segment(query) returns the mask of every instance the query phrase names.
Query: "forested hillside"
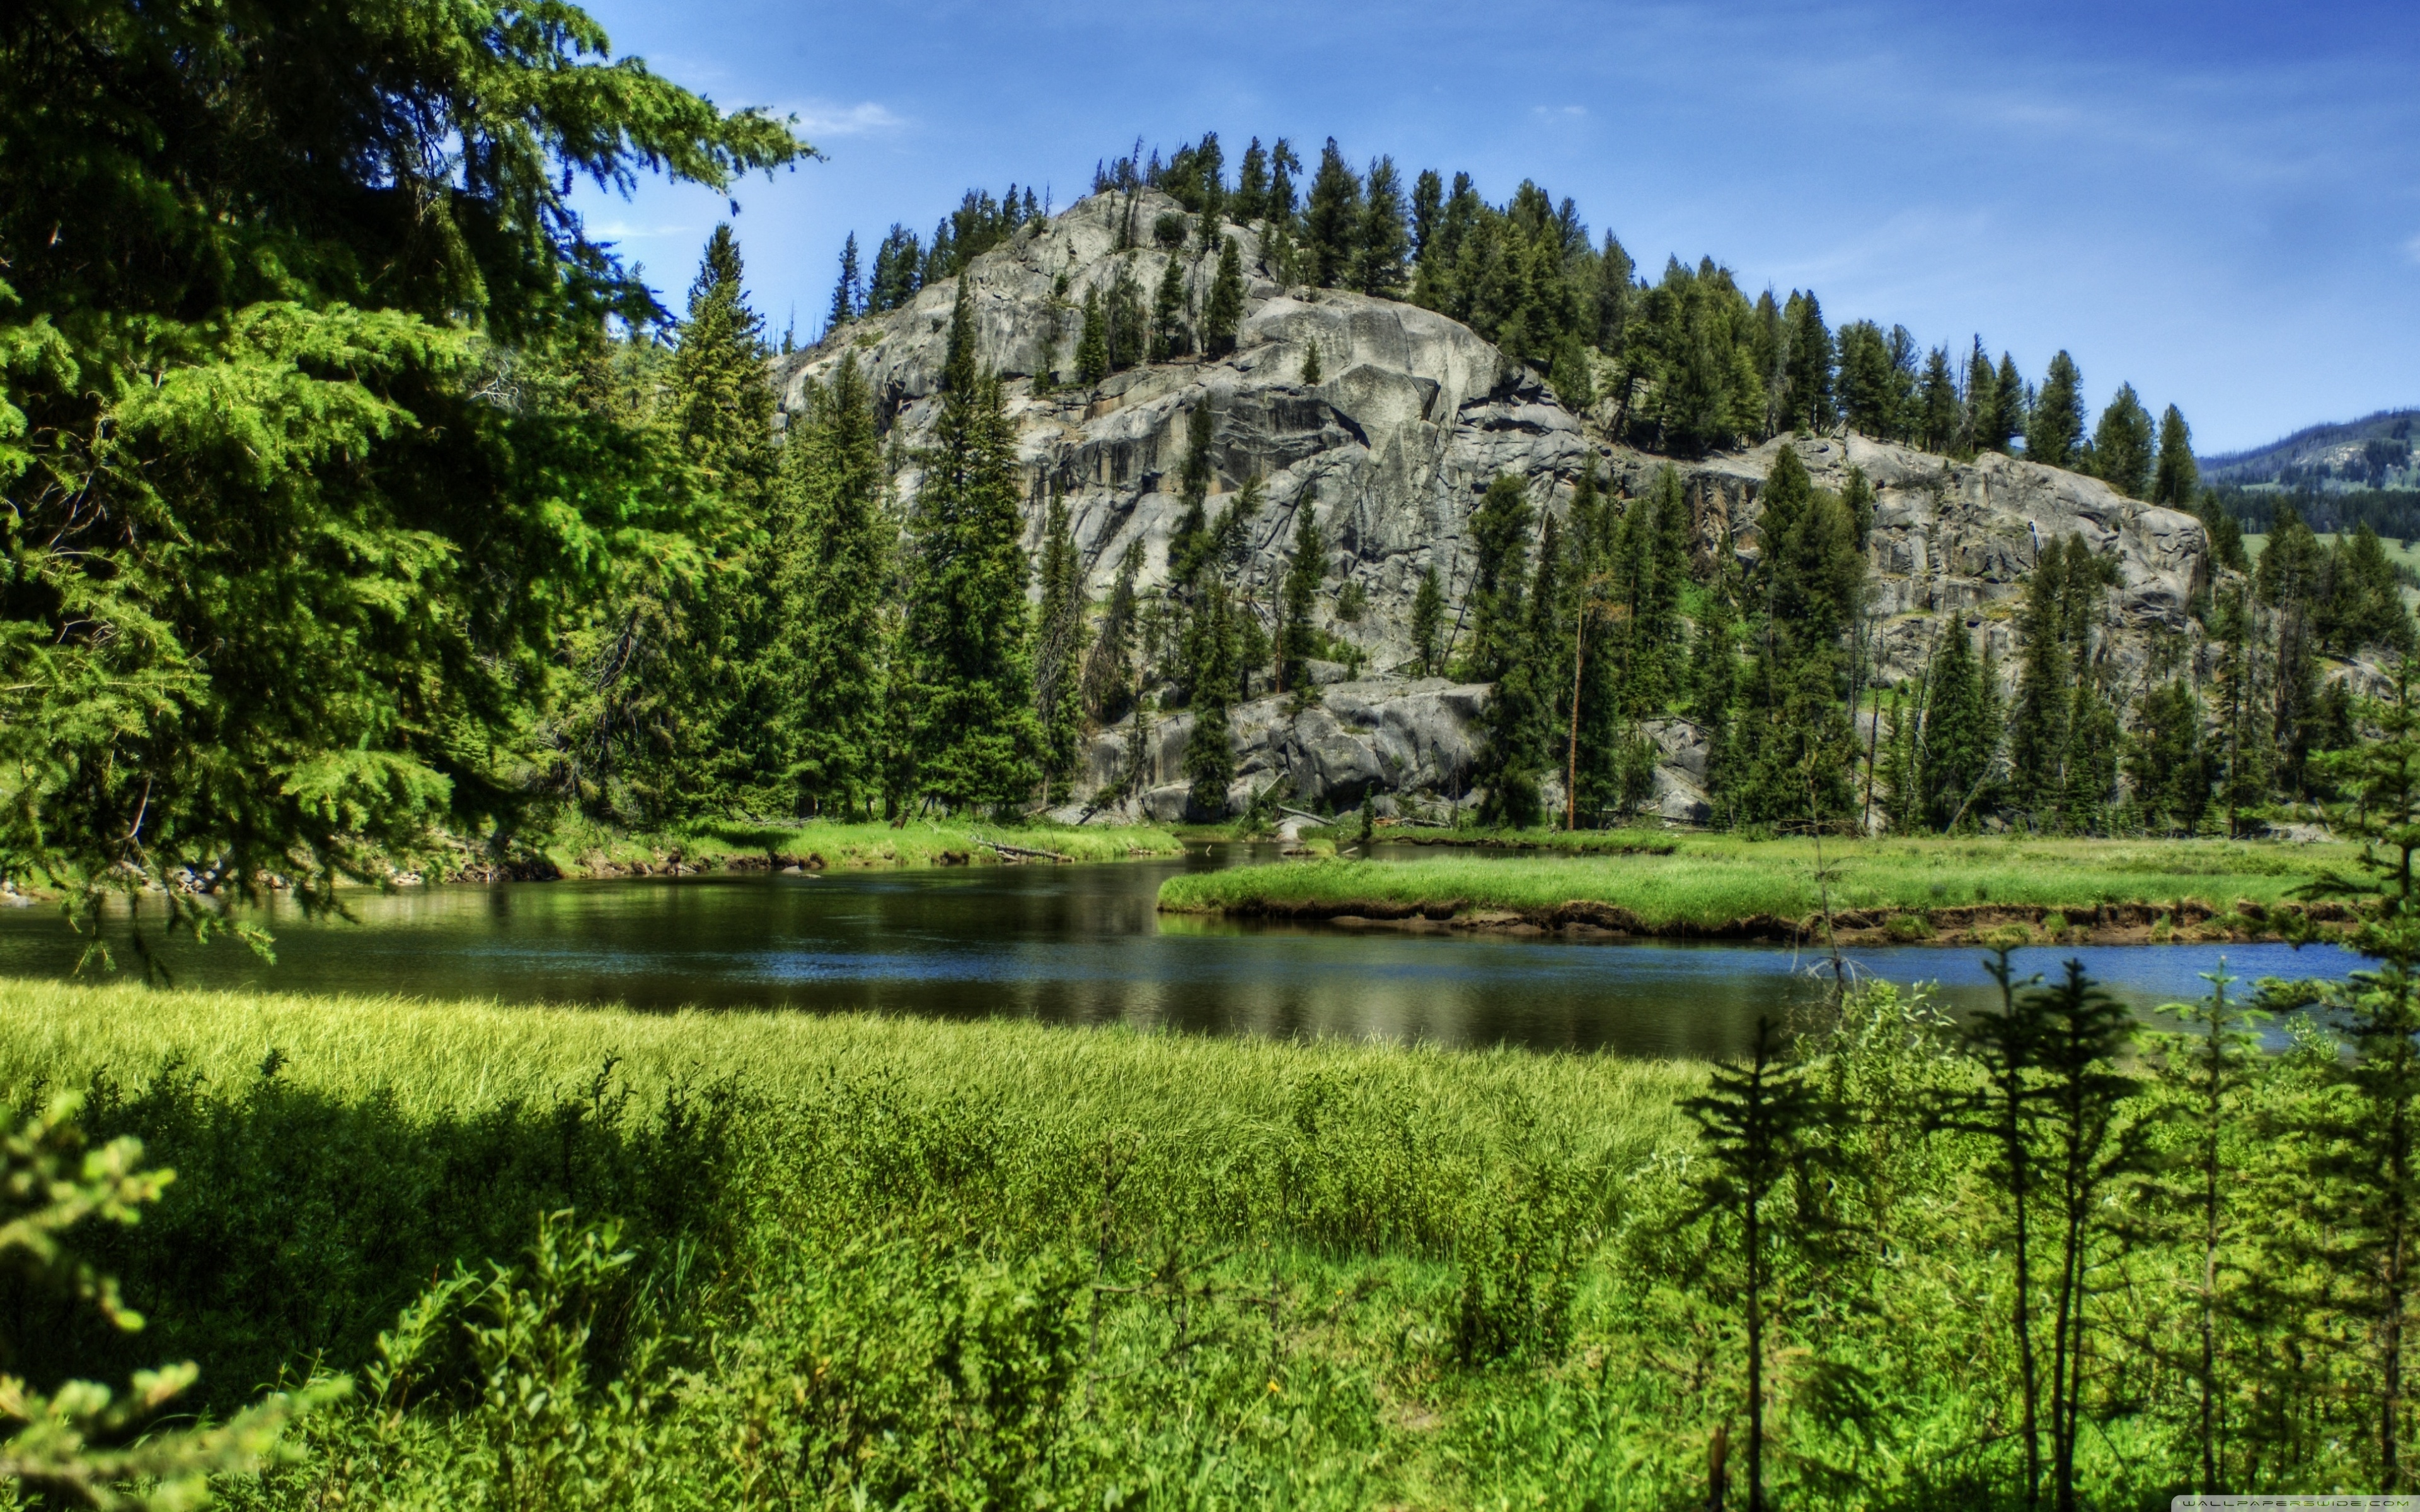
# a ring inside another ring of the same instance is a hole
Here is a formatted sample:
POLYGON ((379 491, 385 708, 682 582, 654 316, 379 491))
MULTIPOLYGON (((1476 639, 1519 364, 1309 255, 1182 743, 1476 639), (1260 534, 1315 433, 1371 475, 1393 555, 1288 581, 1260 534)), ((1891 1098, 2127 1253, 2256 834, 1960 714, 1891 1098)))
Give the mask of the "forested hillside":
POLYGON ((1370 800, 1466 819, 1612 824, 1641 809, 1714 825, 2243 828, 2271 804, 2321 795, 2309 755, 2350 738, 2339 658, 2409 638, 2391 576, 2360 540, 2245 565, 2223 514, 2206 552, 2186 423, 2121 389, 2093 424, 2064 353, 2034 382, 1975 341, 1960 355, 1869 320, 1830 327, 1813 291, 1750 296, 1711 260, 1640 278, 1625 250, 1531 183, 1493 203, 1466 178, 1252 143, 1229 165, 1217 138, 1103 165, 1094 194, 1054 216, 1028 190, 973 195, 925 241, 894 226, 861 276, 853 239, 820 342, 781 353, 744 297, 740 240, 717 229, 680 311, 663 311, 567 208, 561 172, 613 185, 652 165, 713 185, 812 150, 760 116, 728 116, 621 61, 585 22, 514 22, 479 65, 551 80, 543 102, 501 108, 468 76, 356 19, 228 53, 171 14, 109 15, 125 64, 105 77, 51 59, 72 27, 43 11, 13 24, 12 178, 0 211, 8 265, 8 872, 12 882, 221 900, 280 878, 324 901, 336 881, 519 848, 563 822, 644 827, 821 815, 1117 811, 1212 819, 1370 800), (305 58, 385 49, 393 77, 300 83, 305 58), (244 149, 256 100, 278 149, 244 149))
POLYGON ((2062 354, 2036 386, 1975 346, 1962 363, 1865 321, 1831 331, 1813 292, 1751 301, 1712 262, 1640 280, 1616 238, 1587 236, 1575 208, 1526 184, 1501 206, 1381 160, 1357 174, 1331 142, 1305 193, 1293 148, 1249 147, 1232 174, 1212 137, 1170 156, 1104 165, 1092 196, 1055 217, 1018 194, 972 193, 926 245, 895 225, 867 287, 846 257, 823 341, 776 362, 789 411, 809 416, 836 384, 864 382, 894 467, 892 501, 909 529, 962 285, 981 363, 1002 375, 1029 550, 1052 562, 1039 670, 1051 690, 1051 779, 1074 818, 1106 810, 1199 818, 1374 798, 1410 812, 1610 822, 1636 809, 1714 824, 2034 825, 2084 830, 2243 828, 2273 801, 2316 798, 2307 756, 2345 738, 2341 658, 2404 640, 2392 567, 2354 539, 2299 574, 2249 582, 2236 521, 2199 486, 2184 419, 2171 408, 2159 424, 2124 386, 2088 432, 2075 367, 2062 354), (1767 500, 1796 509, 1785 450, 1823 508, 1799 567, 1768 549, 1767 500), (1816 644, 1766 633, 1776 607, 1801 622, 1794 572, 1828 583, 1816 644), (2026 582, 2054 572, 2055 606, 2029 608, 2026 582))

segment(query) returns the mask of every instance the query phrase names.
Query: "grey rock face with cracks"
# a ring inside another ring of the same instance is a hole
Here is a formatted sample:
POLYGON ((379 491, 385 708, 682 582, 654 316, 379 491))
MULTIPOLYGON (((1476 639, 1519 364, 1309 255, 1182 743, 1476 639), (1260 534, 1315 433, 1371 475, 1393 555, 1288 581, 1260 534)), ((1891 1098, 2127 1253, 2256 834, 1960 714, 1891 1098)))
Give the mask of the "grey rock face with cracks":
MULTIPOLYGON (((1191 411, 1211 408, 1214 514, 1256 476, 1266 492, 1236 576, 1250 612, 1271 625, 1299 509, 1314 508, 1327 546, 1325 629, 1360 649, 1372 677, 1326 687, 1311 709, 1264 697, 1234 710, 1235 812, 1277 780, 1298 807, 1351 809, 1366 792, 1440 813, 1467 798, 1476 715, 1487 689, 1411 676, 1410 608, 1422 573, 1433 565, 1447 592, 1447 633, 1456 634, 1473 561, 1468 519, 1490 481, 1501 472, 1521 478, 1543 511, 1563 511, 1583 468, 1594 463, 1620 495, 1641 495, 1666 464, 1681 472, 1703 563, 1757 555, 1758 496, 1779 446, 1795 446, 1820 486, 1841 488, 1855 465, 1877 489, 1864 645, 1880 684, 1919 675, 1951 613, 1992 650, 2005 678, 2018 667, 2012 618, 2024 579, 2043 549, 2071 534, 2117 559, 2120 584, 2106 596, 2100 651, 2127 688, 2200 649, 2186 604, 2210 567, 2203 528, 2193 517, 2123 498, 2098 480, 1995 455, 1962 463, 1856 436, 1800 437, 1700 459, 1663 458, 1608 441, 1595 420, 1566 408, 1542 379, 1455 320, 1407 303, 1276 283, 1253 228, 1228 224, 1247 271, 1247 306, 1233 354, 1134 366, 1088 390, 1071 386, 1085 296, 1107 297, 1122 268, 1148 302, 1173 256, 1197 326, 1218 260, 1193 227, 1183 248, 1119 247, 1122 223, 1144 233, 1174 202, 1147 190, 1134 199, 1108 192, 1027 227, 971 265, 979 361, 1005 378, 1029 494, 1027 548, 1036 552, 1050 493, 1064 494, 1090 594, 1106 596, 1131 548, 1146 592, 1167 580, 1169 542, 1183 512, 1177 481, 1191 411), (1350 624, 1335 618, 1350 583, 1366 606, 1350 624), (1055 371, 1066 387, 1037 393, 1033 375, 1055 371), (1304 381, 1314 346, 1321 381, 1304 381)), ((816 347, 775 361, 785 412, 853 350, 875 391, 903 510, 916 496, 919 449, 931 440, 955 282, 923 290, 908 307, 840 328, 816 347)), ((1094 737, 1079 788, 1114 790, 1123 812, 1182 810, 1181 755, 1190 715, 1126 721, 1094 737)), ((1651 809, 1677 820, 1704 816, 1702 741, 1680 720, 1652 730, 1665 752, 1651 809)))

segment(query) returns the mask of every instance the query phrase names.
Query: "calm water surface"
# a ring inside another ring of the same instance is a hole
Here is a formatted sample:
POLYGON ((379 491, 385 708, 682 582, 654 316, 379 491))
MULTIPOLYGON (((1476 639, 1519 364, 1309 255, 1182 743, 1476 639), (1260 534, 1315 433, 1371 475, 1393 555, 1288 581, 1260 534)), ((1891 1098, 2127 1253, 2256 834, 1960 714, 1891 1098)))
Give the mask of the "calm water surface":
MULTIPOLYGON (((1757 1018, 1821 995, 1812 955, 1781 948, 1646 944, 1217 923, 1155 913, 1157 886, 1174 872, 1270 858, 1264 849, 1194 846, 1181 861, 436 887, 357 900, 358 923, 311 922, 271 908, 279 964, 269 967, 231 942, 164 952, 180 985, 619 1003, 655 1010, 687 1005, 1014 1017, 1230 1034, 1370 1037, 1454 1044, 1512 1044, 1668 1056, 1721 1056, 1740 1048, 1757 1018)), ((2073 956, 2126 1000, 2142 1007, 2201 995, 2221 955, 2240 978, 2340 976, 2356 962, 2337 949, 2239 945, 2040 949, 2016 952, 2021 970, 2050 972, 2073 956)), ((1854 951, 1862 969, 1896 982, 1936 981, 1948 1007, 1979 1006, 1993 992, 1974 949, 1911 947, 1854 951)), ((76 948, 53 910, 0 912, 0 972, 57 974, 71 966, 76 948)))

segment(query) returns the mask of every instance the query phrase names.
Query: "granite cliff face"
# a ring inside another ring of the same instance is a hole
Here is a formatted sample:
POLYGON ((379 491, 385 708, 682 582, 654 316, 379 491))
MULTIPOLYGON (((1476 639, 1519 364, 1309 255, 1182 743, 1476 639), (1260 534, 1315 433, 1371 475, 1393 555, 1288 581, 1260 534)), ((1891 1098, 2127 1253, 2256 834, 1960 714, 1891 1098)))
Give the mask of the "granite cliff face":
MULTIPOLYGON (((1037 371, 1071 375, 1086 294, 1107 295, 1122 266, 1148 298, 1173 255, 1198 314, 1216 269, 1215 247, 1116 249, 1125 200, 1106 193, 1027 227, 971 265, 980 361, 1006 377, 1029 487, 1029 548, 1037 548, 1049 491, 1063 490, 1092 594, 1106 595, 1130 546, 1140 548, 1142 587, 1164 583, 1187 417, 1203 403, 1214 412, 1214 503, 1257 475, 1267 490, 1239 578, 1265 621, 1302 507, 1314 507, 1330 550, 1330 608, 1362 597, 1367 609, 1328 630, 1360 649, 1373 678, 1330 687, 1313 711, 1260 699, 1235 711, 1240 776, 1231 807, 1276 780, 1306 807, 1357 804, 1365 792, 1449 802, 1467 796, 1470 730, 1486 690, 1408 677, 1410 609, 1421 573, 1434 564, 1447 590, 1449 629, 1473 567, 1468 517, 1497 474, 1521 476, 1541 506, 1559 513, 1591 460, 1626 494, 1640 493, 1668 461, 1682 473, 1701 554, 1757 552, 1758 495, 1778 447, 1795 445, 1820 486, 1840 487, 1854 464, 1879 494, 1869 546, 1869 608, 1884 683, 1920 671, 1946 613, 1955 610, 1990 640, 2005 674, 2014 674, 2013 601, 2040 549, 2071 533, 2118 559, 2121 581, 2106 602, 2102 652, 2127 683, 2199 646, 2186 606, 2209 562, 2202 526, 2192 517, 2122 498, 2098 480, 1995 455, 1962 463, 1852 435, 1791 440, 1702 459, 1666 459, 1609 442, 1601 420, 1568 409, 1542 380, 1461 324, 1420 307, 1342 291, 1281 287, 1266 274, 1257 236, 1235 225, 1249 289, 1235 352, 1129 368, 1094 388, 1034 393, 1037 371), (1321 381, 1303 381, 1315 345, 1321 381)), ((899 459, 898 498, 911 500, 920 482, 913 455, 931 436, 955 284, 925 289, 909 306, 841 328, 817 347, 775 361, 785 410, 855 350, 899 459)), ((1102 733, 1091 756, 1092 784, 1121 789, 1125 809, 1171 806, 1188 716, 1102 733)), ((1667 759, 1655 808, 1677 819, 1697 814, 1692 731, 1661 730, 1667 759)), ((1178 206, 1146 191, 1131 222, 1145 228, 1178 206)))

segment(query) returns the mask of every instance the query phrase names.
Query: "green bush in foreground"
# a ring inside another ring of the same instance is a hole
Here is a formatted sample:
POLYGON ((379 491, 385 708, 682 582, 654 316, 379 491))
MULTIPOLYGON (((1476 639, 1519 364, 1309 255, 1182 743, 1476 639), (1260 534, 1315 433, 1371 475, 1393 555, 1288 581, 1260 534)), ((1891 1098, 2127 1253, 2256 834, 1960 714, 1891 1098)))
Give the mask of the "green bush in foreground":
MULTIPOLYGON (((1741 1248, 1736 1204, 1704 1201, 1707 1152, 1681 1104, 1707 1086, 1699 1069, 1579 1057, 1176 1039, 1014 1025, 614 1012, 72 989, 0 985, 0 1088, 83 1087, 93 1135, 139 1134, 179 1176, 140 1227, 77 1241, 153 1318, 145 1350, 199 1363, 201 1400, 229 1411, 277 1381, 345 1373, 354 1395, 302 1423, 294 1464, 218 1483, 234 1506, 1006 1506, 1492 1504, 1653 1508, 1703 1504, 1710 1442, 1745 1464, 1743 1287, 1761 1288, 1764 1485, 1776 1507, 2020 1506, 2024 1461, 2003 1144, 1952 1126, 1979 1071, 1921 999, 1876 986, 1801 1042, 1789 1074, 1823 1114, 1762 1190, 1758 1244, 1741 1248)), ((2084 1503, 2133 1506, 2201 1482, 2204 1449, 2222 1486, 2307 1489, 2379 1483, 2376 1319, 2339 1304, 2318 1219, 2360 1204, 2359 1183, 2320 1172, 2343 1078, 2336 1043, 2310 1034, 2227 1072, 2219 1143, 2192 1039, 2132 1054, 2143 1085, 2116 1114, 2147 1154, 2070 1252, 2063 1218, 2036 1210, 2040 1316, 2089 1327, 2085 1367, 2055 1398, 2084 1503)), ((37 1387, 105 1357, 98 1335, 35 1326, 11 1335, 37 1387)), ((2022 1136, 2055 1157, 2053 1106, 2029 1091, 2022 1136)))

